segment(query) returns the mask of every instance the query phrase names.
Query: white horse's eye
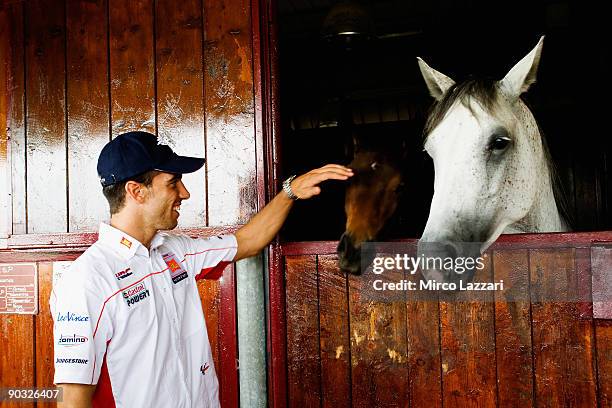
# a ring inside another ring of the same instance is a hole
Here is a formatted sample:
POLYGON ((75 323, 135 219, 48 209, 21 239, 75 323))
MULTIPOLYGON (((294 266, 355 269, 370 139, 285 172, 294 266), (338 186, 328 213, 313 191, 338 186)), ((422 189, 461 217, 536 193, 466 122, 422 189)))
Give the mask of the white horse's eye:
POLYGON ((375 171, 379 166, 379 163, 377 162, 373 162, 371 165, 371 169, 375 171))
POLYGON ((511 142, 511 138, 504 136, 500 137, 494 137, 489 144, 489 150, 496 152, 500 152, 504 150, 508 147, 511 142))

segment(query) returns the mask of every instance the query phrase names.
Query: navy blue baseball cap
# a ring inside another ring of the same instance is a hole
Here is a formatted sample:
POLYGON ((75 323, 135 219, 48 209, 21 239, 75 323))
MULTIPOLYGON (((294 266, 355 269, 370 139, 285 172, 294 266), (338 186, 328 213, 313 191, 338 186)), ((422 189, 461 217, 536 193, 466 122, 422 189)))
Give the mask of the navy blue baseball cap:
POLYGON ((166 145, 158 144, 156 136, 150 133, 141 131, 132 131, 118 136, 103 147, 98 159, 97 170, 103 187, 127 180, 142 173, 153 170, 176 174, 192 173, 200 169, 205 164, 205 159, 192 157, 180 156, 174 153, 170 147, 166 145))

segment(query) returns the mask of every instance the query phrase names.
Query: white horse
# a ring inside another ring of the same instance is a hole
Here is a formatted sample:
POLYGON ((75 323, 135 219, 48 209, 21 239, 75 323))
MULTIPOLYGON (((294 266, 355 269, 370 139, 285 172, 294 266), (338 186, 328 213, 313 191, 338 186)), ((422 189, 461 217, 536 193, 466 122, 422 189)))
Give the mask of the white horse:
MULTIPOLYGON (((435 172, 434 194, 427 223, 420 241, 442 243, 456 255, 462 251, 457 248, 456 242, 479 242, 480 252, 484 252, 502 233, 517 233, 567 231, 567 226, 558 209, 553 188, 554 169, 550 163, 547 150, 534 117, 520 97, 535 81, 543 43, 543 36, 534 49, 513 67, 501 81, 470 80, 457 84, 450 78, 427 65, 422 59, 418 58, 419 67, 431 94, 437 101, 427 121, 425 149, 433 159, 435 172)), ((424 272, 427 278, 449 279, 448 273, 428 275, 424 272)))

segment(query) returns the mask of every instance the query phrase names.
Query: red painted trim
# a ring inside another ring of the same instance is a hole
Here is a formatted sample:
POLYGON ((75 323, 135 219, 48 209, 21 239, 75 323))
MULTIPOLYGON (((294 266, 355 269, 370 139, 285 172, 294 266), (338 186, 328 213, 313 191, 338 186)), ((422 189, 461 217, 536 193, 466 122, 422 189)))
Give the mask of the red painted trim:
MULTIPOLYGON (((8 238, 8 249, 85 249, 97 241, 98 237, 98 232, 87 232, 85 233, 63 233, 41 234, 27 234, 13 235, 8 238)), ((169 232, 189 236, 195 238, 235 233, 242 225, 231 225, 231 226, 196 228, 175 230, 169 232)))
MULTIPOLYGON (((557 247, 572 247, 576 248, 589 246, 596 243, 612 242, 612 231, 596 232, 558 233, 522 234, 514 234, 502 235, 498 239, 491 247, 491 249, 506 249, 510 247, 524 249, 552 248, 557 247)), ((311 241, 309 242, 290 242, 282 244, 282 252, 283 256, 311 255, 328 255, 336 253, 337 241, 311 241)), ((404 239, 389 242, 399 242, 411 244, 416 244, 418 239, 404 239)))
MULTIPOLYGON (((258 12, 259 26, 254 25, 254 50, 261 51, 261 94, 262 124, 265 152, 267 198, 268 202, 277 194, 281 175, 281 160, 280 153, 281 149, 280 130, 281 126, 279 106, 278 31, 276 21, 276 13, 277 9, 276 0, 262 0, 252 2, 253 15, 254 19, 258 12), (255 46, 259 39, 260 48, 255 46)), ((267 309, 267 317, 268 385, 268 405, 273 408, 287 407, 286 336, 284 277, 281 260, 280 244, 275 240, 270 247, 268 263, 269 273, 268 279, 269 297, 267 309)), ((255 87, 256 96, 260 89, 255 87)))
POLYGON ((6 263, 17 262, 44 262, 67 261, 73 261, 79 257, 84 250, 68 249, 60 249, 54 248, 52 249, 42 250, 38 249, 30 250, 0 250, 0 262, 6 263))
POLYGON ((255 126, 256 179, 257 191, 257 209, 258 211, 264 207, 266 203, 266 185, 265 166, 266 162, 265 158, 264 133, 264 113, 262 63, 262 48, 260 32, 261 32, 260 22, 259 1, 251 1, 251 21, 252 43, 253 78, 255 126))
POLYGON ((280 246, 276 244, 270 248, 269 265, 269 301, 267 306, 268 328, 267 327, 268 337, 269 383, 270 389, 268 393, 270 406, 274 408, 287 407, 287 369, 286 304, 286 300, 283 259, 280 246))
POLYGON ((219 325, 219 343, 220 353, 219 357, 220 363, 219 372, 220 394, 220 402, 222 407, 227 408, 239 407, 239 403, 237 355, 237 322, 235 272, 235 263, 224 269, 223 276, 220 282, 219 325))

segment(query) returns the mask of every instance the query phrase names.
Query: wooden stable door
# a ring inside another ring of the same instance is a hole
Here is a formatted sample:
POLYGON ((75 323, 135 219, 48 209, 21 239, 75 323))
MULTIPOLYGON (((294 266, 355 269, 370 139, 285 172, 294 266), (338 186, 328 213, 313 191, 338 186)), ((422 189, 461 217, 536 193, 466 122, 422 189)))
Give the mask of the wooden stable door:
POLYGON ((369 283, 361 276, 348 275, 338 269, 334 243, 292 243, 284 245, 282 263, 286 286, 286 400, 289 407, 536 407, 607 407, 612 405, 611 345, 612 331, 612 306, 608 294, 600 293, 594 314, 590 296, 609 280, 612 261, 612 237, 609 233, 591 234, 554 234, 519 237, 502 237, 487 253, 485 269, 477 273, 474 281, 487 282, 505 281, 504 291, 486 292, 478 299, 459 296, 452 300, 412 300, 406 291, 404 300, 389 302, 374 301, 363 286, 369 283))
MULTIPOLYGON (((183 179, 192 196, 182 207, 179 228, 193 237, 232 232, 249 219, 264 202, 263 154, 259 55, 259 2, 246 0, 127 1, 109 0, 0 0, 0 190, 0 263, 36 262, 38 270, 38 315, 0 314, 0 386, 44 387, 52 385, 52 321, 47 307, 54 262, 72 260, 95 241, 99 222, 109 220, 108 209, 97 178, 96 163, 101 147, 115 136, 126 131, 144 130, 158 134, 159 141, 170 145, 177 153, 206 157, 205 168, 183 179)), ((236 306, 234 268, 227 267, 222 281, 201 281, 200 288, 220 383, 223 406, 238 406, 236 306)))

